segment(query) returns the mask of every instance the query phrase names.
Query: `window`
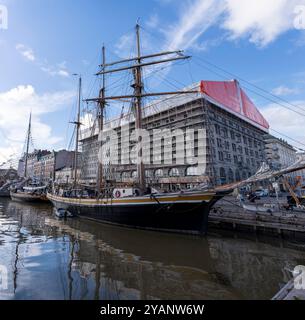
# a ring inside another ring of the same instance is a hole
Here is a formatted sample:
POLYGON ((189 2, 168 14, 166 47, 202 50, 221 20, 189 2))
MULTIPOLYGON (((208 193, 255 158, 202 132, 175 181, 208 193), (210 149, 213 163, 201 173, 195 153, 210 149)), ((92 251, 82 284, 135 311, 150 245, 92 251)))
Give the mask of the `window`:
POLYGON ((225 128, 223 128, 223 132, 224 138, 228 138, 228 130, 225 128))
POLYGON ((169 176, 172 177, 179 177, 180 175, 178 168, 172 168, 169 172, 169 176))
POLYGON ((237 150, 236 146, 233 142, 232 147, 233 151, 236 152, 237 150))
POLYGON ((235 177, 236 177, 236 181, 240 181, 241 180, 240 175, 240 174, 239 170, 236 170, 235 177))
POLYGON ((223 152, 219 151, 218 153, 220 162, 221 161, 225 161, 224 160, 223 152))
POLYGON ((188 167, 186 173, 187 176, 198 176, 199 174, 199 172, 198 167, 188 167))
POLYGON ((224 184, 226 183, 226 173, 224 168, 220 168, 220 175, 221 183, 224 184))
POLYGON ((235 182, 234 181, 234 175, 232 170, 230 168, 228 172, 228 177, 229 183, 235 182))
POLYGON ((217 138, 217 146, 220 148, 222 148, 222 140, 219 138, 217 138))
POLYGON ((252 139, 248 138, 250 139, 248 139, 250 148, 252 148, 253 142, 252 144, 252 139))
POLYGON ((153 176, 153 172, 151 170, 147 170, 146 169, 145 174, 147 178, 151 178, 153 176))
POLYGON ((129 179, 130 177, 130 173, 128 172, 122 172, 122 179, 129 179))
POLYGON ((159 169, 155 171, 155 177, 163 177, 164 175, 164 173, 162 169, 159 169))

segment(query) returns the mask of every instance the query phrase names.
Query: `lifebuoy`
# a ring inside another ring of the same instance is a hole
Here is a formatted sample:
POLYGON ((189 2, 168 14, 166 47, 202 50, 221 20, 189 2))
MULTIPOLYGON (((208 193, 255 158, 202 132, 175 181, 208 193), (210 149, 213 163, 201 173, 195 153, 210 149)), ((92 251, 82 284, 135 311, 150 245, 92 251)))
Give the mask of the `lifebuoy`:
POLYGON ((120 191, 116 191, 115 196, 116 198, 120 198, 121 196, 121 192, 120 191))

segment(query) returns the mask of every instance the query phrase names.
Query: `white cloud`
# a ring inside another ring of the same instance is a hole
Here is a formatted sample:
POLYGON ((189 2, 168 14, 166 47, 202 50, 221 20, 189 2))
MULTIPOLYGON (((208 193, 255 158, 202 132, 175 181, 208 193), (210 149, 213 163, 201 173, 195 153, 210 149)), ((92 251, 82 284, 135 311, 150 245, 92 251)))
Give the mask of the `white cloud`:
MULTIPOLYGON (((294 11, 296 5, 305 4, 305 0, 258 0, 254 1, 236 0, 190 0, 179 6, 180 10, 179 16, 176 22, 165 28, 160 26, 160 20, 158 23, 151 23, 151 26, 165 31, 166 41, 166 47, 172 49, 190 49, 188 48, 201 49, 202 43, 198 44, 202 35, 211 27, 217 27, 221 29, 227 39, 235 41, 242 38, 247 39, 252 43, 259 47, 264 47, 274 41, 281 35, 287 31, 294 28, 294 22, 296 15, 294 11)), ((166 2, 176 8, 182 2, 178 1, 166 2)), ((147 23, 155 22, 152 15, 147 23)), ((212 46, 216 44, 211 39, 210 43, 212 46)), ((209 43, 202 45, 206 48, 209 43)))
POLYGON ((66 68, 60 68, 59 66, 53 67, 47 64, 42 64, 44 65, 40 65, 40 69, 44 72, 53 77, 55 76, 68 77, 70 75, 66 68))
POLYGON ((146 23, 146 26, 150 28, 156 28, 158 27, 160 22, 159 20, 159 16, 155 13, 151 15, 146 23))
MULTIPOLYGON (((261 110, 262 113, 267 120, 270 124, 271 128, 275 130, 304 144, 305 144, 304 117, 295 113, 276 104, 270 104, 265 108, 261 110)), ((305 101, 293 101, 292 104, 299 106, 303 106, 304 111, 298 110, 297 111, 305 115, 305 101)), ((271 131, 271 133, 285 139, 290 143, 294 145, 304 149, 304 145, 299 144, 271 131)))
POLYGON ((70 104, 75 93, 65 91, 61 92, 47 93, 40 95, 36 93, 34 87, 30 85, 25 86, 21 85, 6 92, 0 92, 0 135, 4 137, 0 141, 0 162, 6 159, 3 155, 7 157, 13 153, 19 155, 21 154, 25 139, 25 135, 27 128, 30 111, 32 111, 33 117, 33 138, 35 141, 35 147, 48 148, 52 148, 63 139, 52 135, 52 130, 50 126, 43 122, 42 116, 56 111, 70 104))
POLYGON ((298 94, 299 93, 299 89, 295 88, 290 88, 283 85, 273 89, 272 92, 274 94, 280 96, 285 96, 294 94, 298 94))
POLYGON ((305 0, 258 0, 254 1, 234 0, 226 0, 226 10, 227 14, 222 27, 229 31, 232 39, 237 39, 243 37, 248 37, 250 42, 252 42, 259 46, 265 46, 272 42, 279 36, 290 29, 294 28, 293 23, 295 17, 294 8, 305 0))
POLYGON ((193 45, 207 29, 216 23, 219 19, 224 10, 224 5, 223 1, 209 0, 201 1, 203 0, 196 0, 191 2, 193 3, 188 2, 185 4, 181 15, 177 23, 171 26, 170 27, 166 35, 166 46, 170 49, 176 50, 177 49, 187 49, 193 45))
POLYGON ((34 50, 27 46, 23 44, 17 44, 16 46, 16 50, 24 57, 29 61, 33 63, 40 68, 40 70, 46 73, 51 76, 69 77, 69 73, 65 61, 60 63, 55 66, 50 65, 45 59, 45 61, 41 61, 37 59, 34 53, 34 50))
POLYGON ((34 51, 30 48, 22 44, 17 44, 16 47, 17 51, 24 57, 29 61, 34 62, 36 59, 34 53, 34 51))

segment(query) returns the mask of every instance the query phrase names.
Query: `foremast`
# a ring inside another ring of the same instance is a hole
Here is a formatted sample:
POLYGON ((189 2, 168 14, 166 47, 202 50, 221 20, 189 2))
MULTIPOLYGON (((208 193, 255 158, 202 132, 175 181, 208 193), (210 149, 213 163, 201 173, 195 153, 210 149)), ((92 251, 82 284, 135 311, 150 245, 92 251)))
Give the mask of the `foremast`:
POLYGON ((25 159, 24 178, 26 179, 27 178, 28 170, 28 159, 29 151, 29 147, 31 136, 31 127, 32 113, 30 113, 29 123, 28 127, 27 136, 26 148, 25 159))
POLYGON ((79 163, 78 159, 79 153, 79 140, 81 123, 80 119, 81 115, 81 99, 82 83, 82 79, 81 75, 75 74, 73 75, 78 76, 79 76, 78 87, 78 100, 77 115, 77 120, 71 123, 74 124, 76 129, 75 145, 74 156, 74 177, 73 181, 74 187, 75 189, 77 186, 77 175, 79 163))

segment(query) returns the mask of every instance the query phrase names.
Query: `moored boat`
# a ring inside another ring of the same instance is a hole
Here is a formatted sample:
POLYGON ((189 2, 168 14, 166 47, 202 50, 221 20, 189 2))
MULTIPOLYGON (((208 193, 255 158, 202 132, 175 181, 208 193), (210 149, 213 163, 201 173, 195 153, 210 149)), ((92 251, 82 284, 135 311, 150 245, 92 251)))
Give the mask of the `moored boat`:
POLYGON ((27 202, 44 202, 49 201, 46 195, 46 186, 42 186, 40 187, 24 187, 20 190, 14 190, 10 192, 10 196, 12 200, 16 201, 27 202))
POLYGON ((94 219, 106 223, 115 224, 129 227, 171 232, 198 234, 205 234, 207 231, 208 219, 208 215, 211 208, 223 195, 207 191, 190 192, 172 193, 168 194, 164 193, 147 195, 135 197, 116 198, 94 199, 77 197, 73 198, 47 194, 48 199, 53 203, 57 210, 66 210, 80 217, 84 217, 94 219))

